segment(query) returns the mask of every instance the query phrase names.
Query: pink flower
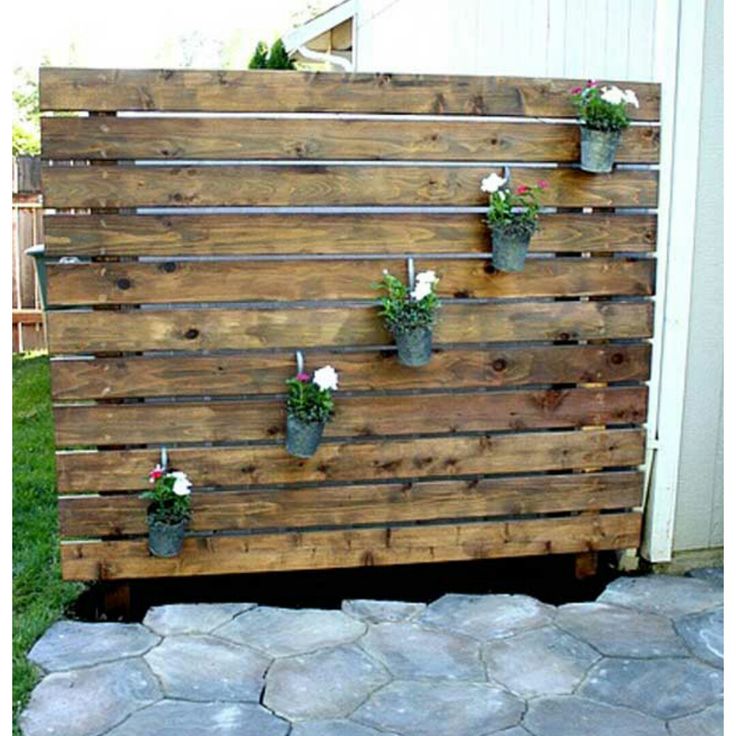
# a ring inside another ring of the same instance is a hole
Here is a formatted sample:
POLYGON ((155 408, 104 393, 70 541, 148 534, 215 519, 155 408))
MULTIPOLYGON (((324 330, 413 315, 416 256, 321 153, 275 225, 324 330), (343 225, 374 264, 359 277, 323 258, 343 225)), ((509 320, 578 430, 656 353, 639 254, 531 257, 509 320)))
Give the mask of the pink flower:
POLYGON ((597 86, 598 82, 595 80, 588 80, 586 86, 586 87, 591 88, 597 86))
POLYGON ((537 181, 537 186, 541 189, 546 189, 549 187, 549 183, 545 180, 541 179, 537 181))
POLYGON ((309 374, 305 372, 301 372, 297 374, 296 379, 301 382, 308 382, 312 379, 311 378, 309 374))
POLYGON ((578 86, 571 89, 570 90, 570 94, 575 95, 577 95, 581 93, 582 92, 582 88, 578 86))
POLYGON ((154 468, 149 474, 149 483, 153 483, 164 475, 164 471, 160 464, 157 464, 154 468))
POLYGON ((530 191, 530 187, 526 185, 519 185, 516 190, 516 194, 521 195, 527 193, 530 191))

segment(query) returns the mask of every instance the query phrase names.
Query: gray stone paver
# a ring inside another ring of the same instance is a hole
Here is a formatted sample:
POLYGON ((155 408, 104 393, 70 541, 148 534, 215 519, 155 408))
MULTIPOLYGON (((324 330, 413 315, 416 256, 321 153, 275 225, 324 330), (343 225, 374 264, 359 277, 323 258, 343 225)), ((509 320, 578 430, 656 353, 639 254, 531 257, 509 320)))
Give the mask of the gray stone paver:
POLYGON ((488 642, 482 649, 489 679, 497 681, 516 694, 528 698, 544 695, 572 693, 579 684, 590 667, 602 656, 585 643, 558 629, 550 626, 521 633, 510 638, 488 642))
POLYGON ((384 667, 356 646, 349 645, 281 659, 275 662, 268 672, 263 703, 277 714, 290 719, 325 719, 346 717, 374 691, 389 681, 390 676, 384 667))
POLYGON ((34 647, 31 659, 46 670, 19 722, 25 736, 371 736, 722 736, 723 642, 722 572, 695 571, 689 577, 659 576, 617 579, 595 602, 552 607, 524 595, 447 595, 431 604, 362 600, 344 601, 342 611, 292 610, 241 604, 186 604, 151 608, 143 625, 62 622, 50 628, 34 647))
POLYGON ((378 731, 370 727, 347 720, 321 720, 317 721, 308 721, 296 722, 289 736, 398 736, 397 734, 389 733, 385 731, 378 731))
POLYGON ((668 725, 671 736, 721 736, 723 733, 723 703, 718 703, 694 714, 670 721, 668 725))
POLYGON ((524 727, 534 736, 668 736, 664 721, 624 708, 596 702, 575 696, 562 696, 549 698, 540 698, 531 702, 523 721, 524 727))
POLYGON ((448 681, 395 681, 378 691, 353 714, 353 719, 385 731, 395 731, 413 736, 477 736, 481 734, 490 734, 518 724, 524 711, 524 702, 503 690, 490 684, 448 681))
POLYGON ((423 603, 392 601, 360 600, 345 600, 342 605, 342 610, 350 616, 371 624, 392 623, 414 620, 426 610, 427 605, 423 603))
POLYGON ((487 640, 506 637, 524 630, 551 623, 554 613, 554 608, 525 595, 490 595, 482 596, 448 594, 431 604, 426 611, 418 620, 421 623, 453 631, 482 640, 487 640))
POLYGON ((29 654, 30 661, 48 671, 56 671, 69 670, 142 654, 159 642, 160 638, 139 624, 105 623, 89 623, 74 621, 60 621, 51 626, 36 643, 29 654))
POLYGON ((724 581, 724 577, 723 567, 706 567, 691 570, 686 573, 686 576, 706 581, 723 590, 724 581))
POLYGON ((723 679, 722 672, 692 659, 678 658, 660 658, 651 660, 635 659, 605 659, 594 666, 578 693, 591 699, 631 708, 664 719, 672 719, 698 711, 720 700, 723 694, 723 679))
POLYGON ((270 660, 262 655, 245 647, 207 635, 179 635, 166 638, 163 643, 145 655, 145 659, 162 684, 167 697, 201 701, 258 701, 263 687, 263 678, 270 660))
POLYGON ((109 732, 106 736, 286 736, 289 731, 289 723, 277 717, 258 705, 247 703, 192 703, 184 701, 165 700, 135 713, 122 724, 109 732))
POLYGON ((723 591, 702 580, 678 576, 658 575, 651 575, 643 577, 622 577, 612 582, 599 597, 598 601, 622 606, 675 618, 689 614, 703 611, 723 605, 723 591))
POLYGON ((241 613, 256 606, 252 603, 225 603, 223 604, 177 604, 154 607, 148 611, 143 621, 144 625, 156 633, 162 636, 197 633, 208 634, 216 628, 225 624, 241 613))
POLYGON ((682 656, 688 653, 683 641, 678 637, 670 619, 662 616, 604 603, 589 602, 568 604, 560 607, 555 622, 558 626, 587 642, 604 655, 633 658, 668 656, 682 656))
POLYGON ((304 609, 289 609, 264 607, 247 611, 215 631, 217 635, 239 643, 251 646, 272 657, 282 657, 310 652, 321 648, 337 646, 354 641, 367 631, 367 625, 340 611, 304 609))
POLYGON ((474 640, 443 631, 434 631, 409 623, 387 623, 372 626, 361 641, 361 645, 369 654, 383 663, 396 679, 442 678, 485 681, 484 667, 480 658, 480 644, 474 640))
POLYGON ((714 666, 723 668, 723 608, 715 610, 699 614, 692 614, 676 621, 675 626, 677 631, 694 655, 714 666))
POLYGON ((20 720, 24 736, 91 736, 104 732, 119 723, 134 711, 161 698, 161 693, 155 678, 144 662, 137 657, 73 671, 53 673, 45 677, 33 692, 30 702, 20 720))

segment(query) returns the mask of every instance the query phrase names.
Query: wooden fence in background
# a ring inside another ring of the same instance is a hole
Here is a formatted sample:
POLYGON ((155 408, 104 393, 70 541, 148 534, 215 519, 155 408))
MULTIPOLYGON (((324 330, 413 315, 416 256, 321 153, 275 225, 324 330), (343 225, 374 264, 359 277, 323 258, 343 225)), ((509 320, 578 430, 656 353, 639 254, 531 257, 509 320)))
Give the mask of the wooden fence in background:
POLYGON ((40 177, 40 158, 30 157, 21 157, 13 159, 13 185, 12 278, 12 352, 46 349, 46 342, 38 283, 32 258, 25 255, 25 250, 43 241, 42 214, 43 210, 40 177))
POLYGON ((55 410, 63 574, 70 579, 111 579, 429 562, 626 548, 638 546, 650 351, 658 173, 645 165, 658 162, 659 86, 638 84, 640 124, 625 131, 615 172, 596 176, 578 171, 578 133, 566 93, 574 80, 240 72, 72 70, 41 69, 41 104, 44 111, 85 111, 89 116, 43 118, 45 204, 57 210, 45 220, 49 276, 49 330, 55 410), (401 368, 377 312, 373 284, 385 268, 404 275, 408 256, 439 273, 442 307, 431 365, 420 369, 401 368), (504 275, 491 268, 480 180, 508 162, 514 185, 548 179, 541 225, 524 272, 504 275), (295 372, 294 350, 303 349, 309 370, 330 362, 341 374, 336 414, 316 455, 304 461, 284 451, 284 380, 295 372), (147 552, 145 505, 138 497, 164 444, 173 465, 187 472, 195 484, 191 530, 180 558, 156 560, 147 552), (53 263, 64 255, 90 260, 75 264, 53 263), (145 117, 115 116, 124 110, 150 113, 145 117))

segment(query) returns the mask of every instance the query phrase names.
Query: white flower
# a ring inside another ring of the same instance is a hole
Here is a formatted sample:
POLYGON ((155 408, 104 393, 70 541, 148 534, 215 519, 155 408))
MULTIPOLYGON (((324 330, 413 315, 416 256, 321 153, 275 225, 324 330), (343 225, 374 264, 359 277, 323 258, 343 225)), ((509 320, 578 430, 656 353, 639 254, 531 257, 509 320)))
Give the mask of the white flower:
POLYGON ((637 97, 634 91, 630 89, 624 90, 624 99, 628 105, 629 104, 633 105, 638 109, 639 107, 639 102, 637 97))
POLYGON ((180 471, 175 471, 167 475, 170 477, 174 477, 175 481, 172 489, 175 494, 179 496, 185 496, 190 494, 191 482, 186 474, 180 471))
POLYGON ((612 87, 605 87, 601 95, 601 99, 611 104, 619 104, 627 100, 624 92, 616 86, 612 87))
POLYGON ((495 173, 493 173, 481 181, 481 190, 490 194, 496 192, 506 183, 506 179, 499 176, 495 173))
POLYGON ((416 282, 421 283, 426 282, 430 284, 434 284, 438 283, 439 279, 436 275, 435 271, 431 270, 427 270, 419 273, 416 276, 416 282))
POLYGON ((433 282, 427 281, 419 281, 416 285, 413 291, 410 292, 410 296, 417 301, 419 301, 427 296, 432 293, 433 282))
POLYGON ((320 389, 325 390, 329 389, 333 390, 337 390, 338 386, 338 373, 333 367, 328 365, 315 371, 313 378, 313 382, 318 385, 320 389))

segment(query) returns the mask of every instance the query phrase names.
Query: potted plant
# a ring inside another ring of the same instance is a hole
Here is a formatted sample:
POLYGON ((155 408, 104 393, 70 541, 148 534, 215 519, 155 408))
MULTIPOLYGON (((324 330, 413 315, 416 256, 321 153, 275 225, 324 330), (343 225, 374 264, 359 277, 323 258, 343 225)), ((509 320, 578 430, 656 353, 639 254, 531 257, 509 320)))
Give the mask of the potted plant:
POLYGON ((500 271, 515 272, 523 269, 531 237, 538 227, 539 195, 549 184, 540 178, 535 186, 521 185, 512 190, 508 184, 508 180, 494 173, 484 179, 481 184, 481 190, 489 194, 489 208, 487 218, 487 224, 492 234, 492 259, 494 267, 500 271))
POLYGON ((602 86, 591 80, 583 87, 576 87, 569 90, 578 113, 580 126, 580 147, 581 153, 580 166, 582 170, 593 173, 611 173, 622 131, 629 126, 630 120, 626 110, 627 104, 639 108, 639 100, 632 89, 622 90, 615 86, 602 86))
POLYGON ((314 376, 302 371, 288 381, 286 449, 293 456, 304 458, 311 457, 319 446, 325 425, 332 417, 334 410, 332 392, 338 388, 338 373, 333 367, 328 365, 314 372, 314 376))
POLYGON ((386 295, 381 298, 381 315, 384 319, 387 329, 393 334, 398 353, 398 361, 403 365, 413 367, 422 366, 428 363, 431 357, 432 345, 432 332, 440 302, 435 292, 435 287, 439 280, 433 270, 417 273, 413 289, 384 269, 382 281, 376 287, 386 290, 386 295))
POLYGON ((186 474, 179 471, 167 471, 158 463, 149 474, 149 481, 154 488, 141 494, 141 498, 150 501, 147 511, 147 518, 149 530, 148 543, 150 552, 156 557, 176 557, 181 549, 186 529, 191 516, 191 483, 186 474))

